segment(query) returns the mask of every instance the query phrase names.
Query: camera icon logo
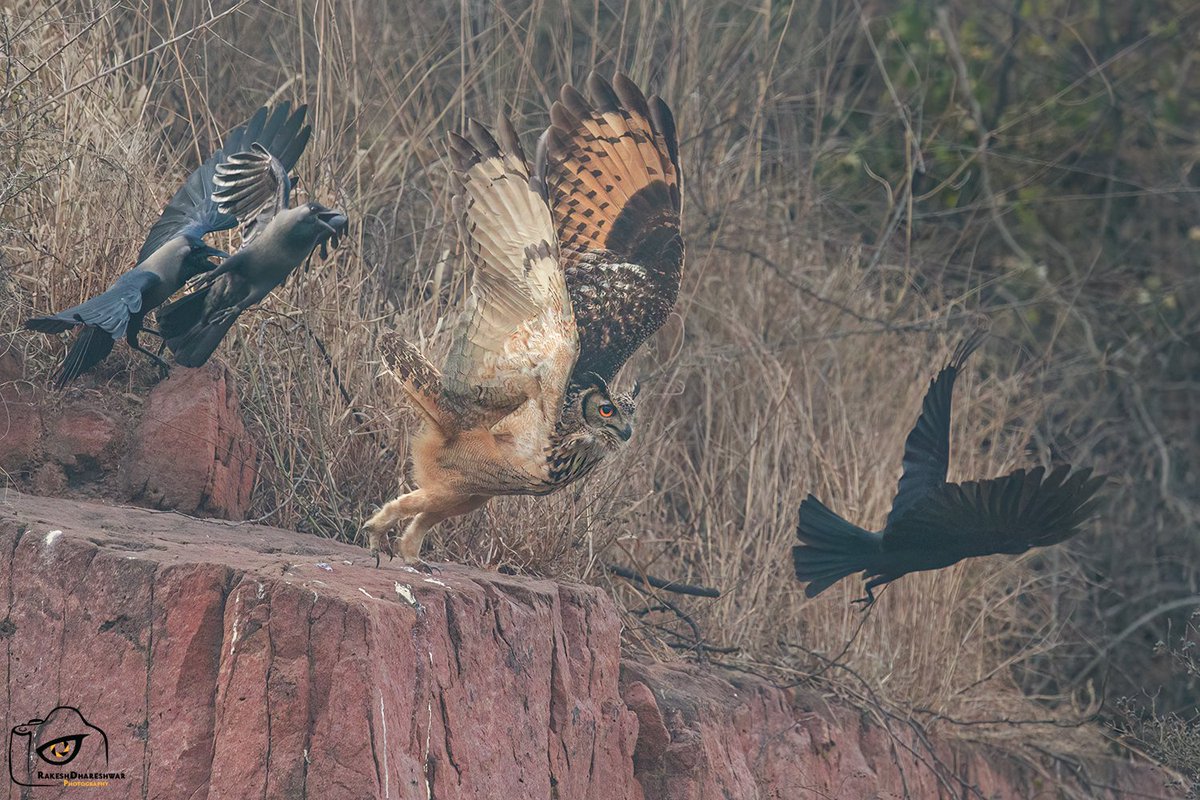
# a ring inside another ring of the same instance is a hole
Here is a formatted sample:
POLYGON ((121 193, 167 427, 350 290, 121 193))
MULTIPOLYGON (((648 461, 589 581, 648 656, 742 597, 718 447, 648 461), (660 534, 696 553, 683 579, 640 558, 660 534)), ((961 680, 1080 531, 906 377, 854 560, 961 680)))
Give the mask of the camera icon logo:
POLYGON ((103 730, 86 719, 77 707, 69 706, 57 706, 43 719, 35 718, 11 729, 9 744, 9 771, 12 782, 17 785, 31 787, 62 785, 61 773, 50 777, 46 772, 71 764, 84 753, 81 765, 85 772, 104 771, 108 765, 108 738, 103 730))

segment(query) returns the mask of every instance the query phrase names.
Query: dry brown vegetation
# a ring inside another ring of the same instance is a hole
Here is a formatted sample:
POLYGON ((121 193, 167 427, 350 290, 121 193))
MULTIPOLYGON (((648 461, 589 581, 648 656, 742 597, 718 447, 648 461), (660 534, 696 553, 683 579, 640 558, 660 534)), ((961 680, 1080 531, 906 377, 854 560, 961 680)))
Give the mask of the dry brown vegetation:
MULTIPOLYGON (((1148 697, 1126 697, 1117 704, 1113 729, 1126 744, 1148 753, 1174 773, 1169 786, 1179 789, 1186 800, 1200 800, 1200 710, 1194 707, 1178 711, 1169 710, 1164 712, 1156 710, 1157 698, 1152 694, 1148 697)), ((1155 650, 1172 661, 1180 673, 1194 679, 1200 677, 1200 658, 1197 654, 1200 638, 1196 623, 1200 616, 1200 609, 1191 615, 1183 634, 1178 639, 1157 642, 1155 650)))
MULTIPOLYGON (((451 220, 444 134, 471 116, 511 114, 530 146, 561 83, 619 67, 672 103, 682 136, 688 263, 677 316, 625 374, 644 378, 635 443, 588 482, 548 499, 505 499, 433 532, 439 557, 607 583, 628 610, 631 643, 695 648, 695 631, 679 615, 604 573, 605 560, 724 590, 719 601, 666 596, 703 634, 701 654, 790 679, 808 677, 867 704, 970 735, 1061 747, 1070 737, 1053 724, 952 725, 945 720, 1085 719, 1107 695, 1160 684, 1176 707, 1194 697, 1194 677, 1168 678, 1147 646, 1196 593, 1200 570, 1196 392, 1199 68, 1192 65, 1199 20, 1183 3, 1123 4, 1118 14, 1051 1, 1032 11, 951 2, 944 17, 918 2, 496 3, 329 2, 155 5, 17 0, 0 13, 0 233, 5 341, 24 352, 38 381, 51 370, 63 344, 14 331, 21 317, 78 302, 130 265, 147 224, 191 165, 258 105, 284 97, 311 104, 315 140, 300 165, 301 192, 334 201, 351 214, 354 235, 330 261, 298 276, 240 324, 219 354, 237 373, 266 450, 256 507, 264 522, 353 540, 359 522, 396 488, 411 418, 373 346, 381 332, 394 328, 438 351, 467 281, 451 220), (989 317, 994 334, 958 388, 951 479, 1053 461, 1094 464, 1113 475, 1106 512, 1076 542, 1014 561, 997 558, 900 580, 866 618, 848 605, 852 584, 806 603, 788 563, 797 504, 808 491, 865 525, 882 523, 898 475, 900 453, 928 380, 977 315, 989 317)), ((142 391, 154 373, 122 350, 78 391, 142 391)))

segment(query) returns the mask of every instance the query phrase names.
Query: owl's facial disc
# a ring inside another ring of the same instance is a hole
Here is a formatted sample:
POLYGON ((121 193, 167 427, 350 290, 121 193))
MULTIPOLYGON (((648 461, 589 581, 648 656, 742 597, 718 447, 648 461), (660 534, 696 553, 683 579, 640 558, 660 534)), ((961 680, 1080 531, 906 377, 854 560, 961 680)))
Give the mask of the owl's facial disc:
POLYGON ((609 396, 607 387, 597 386, 584 392, 581 398, 583 419, 586 425, 597 435, 617 444, 628 441, 632 435, 632 407, 609 396))

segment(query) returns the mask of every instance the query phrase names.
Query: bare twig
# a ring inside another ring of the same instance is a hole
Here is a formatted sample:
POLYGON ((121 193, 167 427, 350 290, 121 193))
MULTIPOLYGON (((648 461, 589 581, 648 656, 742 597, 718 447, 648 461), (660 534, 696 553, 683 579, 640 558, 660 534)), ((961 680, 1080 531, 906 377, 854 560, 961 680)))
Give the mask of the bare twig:
POLYGON ((719 589, 698 585, 688 584, 656 577, 608 562, 604 562, 605 569, 637 585, 648 586, 678 594, 714 598, 719 598, 721 594, 719 589))

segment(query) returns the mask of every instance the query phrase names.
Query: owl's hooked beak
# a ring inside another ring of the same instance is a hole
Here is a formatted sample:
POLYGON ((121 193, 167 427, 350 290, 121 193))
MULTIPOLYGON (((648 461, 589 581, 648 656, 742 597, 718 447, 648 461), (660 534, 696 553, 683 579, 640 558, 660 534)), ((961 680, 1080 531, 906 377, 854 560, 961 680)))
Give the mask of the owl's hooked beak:
POLYGON ((627 442, 631 439, 633 432, 632 424, 628 423, 617 433, 622 442, 627 442))

